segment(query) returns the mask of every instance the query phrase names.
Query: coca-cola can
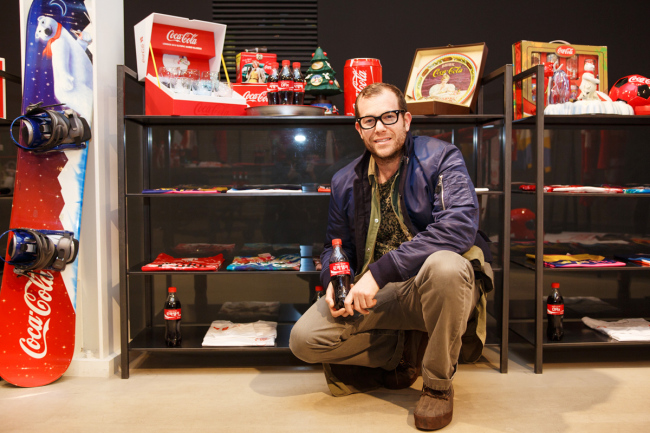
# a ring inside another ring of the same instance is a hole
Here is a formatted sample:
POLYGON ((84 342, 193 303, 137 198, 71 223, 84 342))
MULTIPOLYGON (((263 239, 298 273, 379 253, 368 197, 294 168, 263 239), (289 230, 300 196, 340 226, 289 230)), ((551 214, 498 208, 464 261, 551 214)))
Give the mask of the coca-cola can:
POLYGON ((382 68, 379 60, 371 58, 354 58, 346 61, 344 68, 344 114, 350 116, 354 116, 356 99, 361 90, 371 84, 382 81, 382 68))

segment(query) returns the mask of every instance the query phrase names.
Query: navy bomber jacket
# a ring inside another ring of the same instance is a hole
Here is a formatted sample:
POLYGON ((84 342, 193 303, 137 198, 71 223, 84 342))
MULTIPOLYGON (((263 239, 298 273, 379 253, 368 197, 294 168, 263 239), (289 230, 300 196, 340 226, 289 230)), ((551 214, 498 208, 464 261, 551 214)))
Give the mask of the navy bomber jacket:
MULTIPOLYGON (((433 253, 440 250, 447 250, 463 254, 475 244, 482 249, 486 261, 491 262, 491 254, 485 237, 478 229, 479 210, 477 197, 462 156, 458 148, 451 144, 431 137, 413 137, 409 131, 406 140, 399 185, 399 198, 405 224, 413 236, 412 240, 404 243, 397 249, 389 252, 370 265, 369 269, 380 288, 390 282, 403 282, 416 275, 426 259, 433 253)), ((329 260, 332 250, 331 239, 341 238, 344 249, 350 261, 350 268, 353 273, 360 272, 363 262, 371 209, 371 188, 368 179, 368 171, 370 152, 366 152, 336 173, 332 180, 325 248, 321 256, 322 267, 321 280, 325 288, 330 283, 329 260)))

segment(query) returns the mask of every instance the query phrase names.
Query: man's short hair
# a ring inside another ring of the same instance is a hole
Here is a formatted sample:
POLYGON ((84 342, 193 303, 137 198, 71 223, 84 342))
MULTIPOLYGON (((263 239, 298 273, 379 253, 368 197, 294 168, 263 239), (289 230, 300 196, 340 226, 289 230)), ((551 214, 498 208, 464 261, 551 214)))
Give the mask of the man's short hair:
POLYGON ((359 101, 363 98, 369 98, 380 95, 385 91, 389 91, 393 93, 397 97, 398 101, 399 109, 407 111, 407 107, 406 102, 404 95, 400 89, 393 85, 388 83, 379 82, 371 84, 364 88, 358 95, 355 104, 355 118, 358 118, 360 115, 358 108, 359 101))

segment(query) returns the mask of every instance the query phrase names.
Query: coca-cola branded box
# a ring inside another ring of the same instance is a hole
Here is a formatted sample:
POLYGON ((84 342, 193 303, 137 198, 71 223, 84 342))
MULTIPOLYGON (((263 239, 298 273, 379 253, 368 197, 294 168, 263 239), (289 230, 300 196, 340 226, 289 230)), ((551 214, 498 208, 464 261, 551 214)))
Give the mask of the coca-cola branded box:
POLYGON ((273 62, 277 62, 277 55, 272 53, 242 52, 236 55, 236 83, 242 83, 255 84, 266 83, 266 78, 271 74, 273 62))
POLYGON ((417 49, 411 67, 406 87, 405 94, 408 110, 413 114, 427 115, 440 114, 456 115, 461 114, 468 114, 475 111, 478 93, 477 88, 480 84, 487 54, 487 47, 485 43, 463 45, 450 45, 443 47, 417 49))
MULTIPOLYGON (((575 100, 580 94, 579 86, 581 82, 582 75, 586 72, 591 72, 598 81, 597 90, 606 93, 608 92, 607 78, 607 47, 569 44, 564 41, 542 42, 536 42, 523 40, 515 43, 512 47, 514 67, 514 74, 520 73, 534 66, 548 63, 555 64, 555 68, 564 70, 569 78, 571 91, 571 100, 575 100)), ((515 115, 517 119, 536 114, 536 97, 542 97, 546 103, 548 76, 543 83, 538 83, 538 78, 529 78, 515 83, 515 115)), ((549 65, 548 70, 551 74, 554 68, 549 65)))
POLYGON ((193 116, 238 115, 245 115, 246 103, 243 97, 234 91, 232 97, 219 97, 211 93, 204 95, 199 95, 192 92, 178 92, 173 86, 167 87, 159 72, 161 67, 177 68, 181 71, 193 70, 219 72, 226 29, 226 25, 154 13, 138 23, 134 28, 136 44, 138 79, 145 82, 145 111, 147 115, 189 115, 193 116))
POLYGON ((249 107, 253 107, 257 106, 268 105, 267 90, 267 84, 253 84, 237 83, 233 83, 232 86, 233 90, 239 94, 244 97, 249 107))

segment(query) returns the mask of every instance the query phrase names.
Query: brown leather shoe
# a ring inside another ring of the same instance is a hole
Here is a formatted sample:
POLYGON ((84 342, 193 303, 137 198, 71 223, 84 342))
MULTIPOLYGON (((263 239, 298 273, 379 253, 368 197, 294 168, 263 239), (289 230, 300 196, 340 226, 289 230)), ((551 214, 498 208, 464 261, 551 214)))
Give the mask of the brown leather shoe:
POLYGON ((387 371, 384 377, 384 387, 390 389, 402 389, 410 387, 421 373, 422 359, 428 343, 428 334, 420 331, 406 331, 406 335, 403 354, 399 364, 394 370, 387 371))
POLYGON ((453 413, 453 398, 454 396, 453 385, 447 391, 441 391, 433 390, 423 385, 423 390, 420 399, 415 408, 414 413, 415 424, 416 428, 427 431, 440 429, 446 426, 451 422, 453 413))

